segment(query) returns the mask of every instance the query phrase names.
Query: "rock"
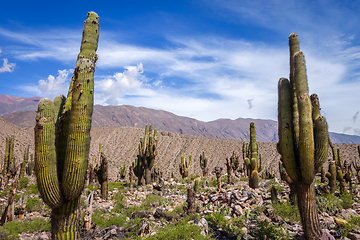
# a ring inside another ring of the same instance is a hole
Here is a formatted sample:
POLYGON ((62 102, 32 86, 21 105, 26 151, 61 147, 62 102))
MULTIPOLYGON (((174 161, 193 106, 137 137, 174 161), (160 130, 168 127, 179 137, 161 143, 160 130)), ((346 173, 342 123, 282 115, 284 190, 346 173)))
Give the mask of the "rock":
POLYGON ((205 220, 207 219, 201 218, 199 222, 194 224, 201 227, 202 227, 201 235, 205 236, 208 235, 208 222, 205 220))
POLYGON ((347 238, 349 238, 351 240, 360 240, 360 234, 356 234, 356 233, 349 232, 347 236, 347 238))
POLYGON ((234 209, 234 213, 235 215, 240 216, 244 215, 243 209, 242 209, 240 205, 235 205, 234 209))

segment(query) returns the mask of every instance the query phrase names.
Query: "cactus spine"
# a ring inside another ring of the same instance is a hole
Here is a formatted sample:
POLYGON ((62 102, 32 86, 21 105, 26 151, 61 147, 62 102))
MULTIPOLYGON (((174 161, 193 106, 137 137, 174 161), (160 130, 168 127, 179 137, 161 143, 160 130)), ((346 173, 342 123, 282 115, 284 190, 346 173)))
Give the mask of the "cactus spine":
POLYGON ((141 164, 137 165, 143 169, 143 173, 145 173, 145 184, 151 184, 151 170, 155 163, 155 158, 157 154, 157 131, 155 128, 154 132, 154 136, 153 133, 151 124, 149 128, 149 130, 147 125, 146 125, 144 138, 140 138, 138 159, 141 164))
POLYGON ((52 239, 78 239, 79 211, 78 207, 81 193, 83 189, 90 145, 90 132, 93 107, 94 79, 93 79, 97 57, 96 52, 99 33, 98 16, 95 12, 89 12, 85 22, 82 41, 80 50, 66 101, 64 97, 56 97, 54 102, 49 99, 43 99, 39 102, 36 120, 35 133, 35 171, 40 194, 45 203, 49 205, 52 209, 51 221, 52 231, 52 239))
POLYGON ((190 154, 189 160, 189 164, 186 160, 186 155, 185 155, 181 157, 181 164, 180 162, 179 166, 180 176, 181 174, 182 178, 186 178, 188 175, 192 162, 192 157, 190 154))
POLYGON ((304 230, 305 238, 309 240, 321 239, 322 234, 319 228, 319 223, 315 195, 314 182, 315 174, 321 167, 326 158, 328 143, 328 133, 326 119, 320 115, 320 108, 318 98, 315 94, 309 97, 304 54, 299 51, 299 40, 297 34, 293 33, 289 36, 290 58, 290 83, 286 78, 281 78, 278 85, 279 97, 278 109, 279 135, 279 141, 278 150, 282 157, 282 162, 288 175, 296 186, 298 201, 298 205, 304 230))
POLYGON ((28 162, 29 154, 29 145, 28 143, 25 149, 24 157, 24 161, 21 163, 20 176, 18 177, 23 178, 24 176, 26 167, 28 162))
POLYGON ((246 144, 243 145, 243 151, 249 150, 248 151, 244 160, 246 167, 248 171, 249 181, 249 186, 254 189, 258 188, 259 182, 259 173, 262 169, 262 156, 260 153, 260 157, 258 162, 258 147, 256 137, 255 123, 251 121, 250 126, 250 141, 248 145, 246 144))

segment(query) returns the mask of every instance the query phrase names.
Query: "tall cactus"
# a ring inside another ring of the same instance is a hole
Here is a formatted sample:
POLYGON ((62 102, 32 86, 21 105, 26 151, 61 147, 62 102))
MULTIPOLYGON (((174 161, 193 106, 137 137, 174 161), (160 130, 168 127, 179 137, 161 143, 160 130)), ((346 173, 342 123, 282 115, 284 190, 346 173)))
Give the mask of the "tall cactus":
POLYGON ((97 57, 96 52, 99 33, 98 15, 94 12, 89 12, 85 22, 81 46, 66 101, 64 97, 59 96, 54 99, 54 102, 47 98, 40 100, 37 113, 35 131, 35 170, 39 192, 44 202, 52 208, 51 221, 52 235, 52 239, 78 239, 79 213, 79 202, 81 193, 83 189, 90 145, 90 133, 93 108, 94 78, 95 64, 97 57))
POLYGON ((336 166, 335 161, 330 161, 329 164, 328 171, 325 175, 328 179, 328 185, 330 188, 330 194, 334 194, 336 189, 336 166))
POLYGON ((278 108, 279 138, 278 150, 281 155, 282 162, 288 175, 296 187, 298 199, 298 206, 300 213, 304 231, 305 238, 309 240, 321 239, 322 234, 320 230, 315 195, 314 182, 315 174, 321 167, 326 157, 328 145, 328 129, 326 119, 320 115, 320 109, 318 97, 315 93, 309 97, 304 54, 299 51, 299 40, 297 34, 293 33, 289 36, 290 58, 290 81, 284 78, 280 78, 278 86, 279 96, 278 108))
POLYGON ((181 174, 182 178, 186 178, 188 175, 189 171, 191 167, 192 161, 192 157, 190 154, 189 160, 189 164, 186 160, 186 155, 185 155, 181 157, 181 164, 180 162, 179 166, 180 176, 181 174))
POLYGON ((201 155, 200 153, 200 167, 202 170, 203 176, 207 176, 208 172, 208 166, 207 168, 208 160, 206 156, 205 158, 205 154, 204 151, 201 155))
POLYGON ((99 183, 101 188, 101 196, 104 200, 108 200, 108 161, 104 153, 102 151, 100 157, 101 158, 100 162, 101 163, 96 166, 95 171, 98 178, 99 183))
POLYGON ((154 132, 154 136, 153 133, 151 124, 148 131, 148 126, 146 125, 144 138, 140 138, 139 149, 139 153, 138 158, 141 163, 140 167, 142 167, 145 174, 145 184, 151 184, 151 170, 155 163, 155 158, 157 154, 157 131, 155 128, 154 132))
POLYGON ((24 177, 26 167, 28 162, 29 154, 29 145, 28 143, 25 149, 24 157, 24 161, 21 164, 20 174, 20 178, 24 177))
POLYGON ((135 175, 138 179, 138 186, 142 185, 143 184, 143 180, 144 168, 143 169, 142 163, 140 159, 140 154, 139 156, 138 154, 136 159, 132 164, 132 168, 135 175))
POLYGON ((248 151, 244 160, 249 175, 249 186, 254 189, 259 187, 259 173, 262 169, 262 158, 261 153, 259 159, 258 158, 258 146, 256 138, 255 122, 254 124, 253 120, 250 124, 250 141, 247 148, 246 144, 245 147, 243 145, 243 151, 248 149, 248 151))

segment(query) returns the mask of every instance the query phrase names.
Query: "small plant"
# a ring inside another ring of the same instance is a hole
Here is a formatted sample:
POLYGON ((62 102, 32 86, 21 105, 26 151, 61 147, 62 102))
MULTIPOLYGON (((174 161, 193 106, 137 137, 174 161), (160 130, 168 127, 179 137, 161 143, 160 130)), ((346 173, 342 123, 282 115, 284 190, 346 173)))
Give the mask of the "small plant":
POLYGON ((18 182, 18 190, 20 190, 26 188, 28 184, 29 180, 27 177, 22 177, 24 178, 20 178, 18 182))
POLYGON ((0 238, 3 239, 19 239, 19 234, 23 232, 29 232, 31 233, 37 231, 46 231, 50 229, 50 222, 47 221, 42 218, 36 218, 30 221, 13 221, 5 223, 0 229, 0 238))
POLYGON ((345 191, 341 194, 340 198, 342 201, 342 207, 345 209, 352 208, 352 205, 354 200, 353 200, 354 198, 352 194, 345 191))
POLYGON ((161 206, 162 202, 166 201, 167 200, 163 197, 158 195, 150 194, 142 201, 142 206, 148 209, 151 207, 154 207, 161 206))
POLYGON ((126 206, 125 195, 120 193, 118 193, 113 196, 112 196, 111 200, 114 200, 115 204, 114 209, 113 207, 112 212, 118 213, 122 213, 121 212, 124 208, 126 206))
POLYGON ((26 189, 26 194, 39 194, 39 193, 38 189, 37 184, 31 184, 27 186, 26 189))
POLYGON ((258 221, 259 229, 256 231, 254 231, 254 235, 255 239, 264 240, 270 240, 268 239, 275 240, 283 240, 290 239, 290 237, 280 226, 276 226, 268 222, 264 221, 258 221))
POLYGON ((146 239, 151 240, 165 240, 170 239, 174 240, 189 239, 195 239, 200 240, 211 239, 211 237, 209 236, 205 236, 201 235, 201 233, 202 229, 200 227, 190 223, 190 224, 185 220, 180 220, 179 222, 172 224, 167 225, 166 227, 162 228, 159 229, 156 235, 150 236, 146 239))
POLYGON ((297 222, 300 221, 300 217, 298 208, 293 206, 288 202, 284 202, 286 203, 278 203, 272 204, 272 205, 274 209, 274 215, 277 215, 283 218, 284 219, 286 218, 293 222, 297 222))
POLYGON ((121 166, 119 170, 120 179, 123 179, 121 180, 125 179, 126 173, 126 169, 125 164, 122 168, 121 166))
POLYGON ((195 193, 198 192, 200 184, 199 180, 197 178, 194 183, 194 184, 193 188, 195 193))
POLYGON ((317 203, 319 211, 324 212, 325 212, 331 215, 335 215, 340 212, 342 208, 342 204, 341 200, 337 198, 332 194, 329 194, 325 196, 317 196, 317 203))
POLYGON ((44 203, 38 198, 32 197, 34 198, 28 198, 27 203, 26 201, 26 206, 25 208, 26 212, 32 212, 41 211, 43 208, 42 204, 44 203))

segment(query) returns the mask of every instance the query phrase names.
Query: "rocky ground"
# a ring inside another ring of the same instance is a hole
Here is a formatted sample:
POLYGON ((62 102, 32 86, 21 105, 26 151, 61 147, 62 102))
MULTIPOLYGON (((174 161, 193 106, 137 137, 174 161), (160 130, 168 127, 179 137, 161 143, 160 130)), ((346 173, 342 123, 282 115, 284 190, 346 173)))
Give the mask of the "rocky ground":
MULTIPOLYGON (((298 209, 289 203, 288 194, 290 190, 286 183, 274 179, 262 180, 258 189, 249 189, 247 179, 234 177, 234 184, 228 186, 226 175, 222 177, 222 188, 218 191, 215 176, 202 177, 192 176, 181 180, 171 179, 164 180, 164 188, 160 191, 154 189, 152 185, 135 186, 133 191, 129 191, 128 184, 125 180, 109 183, 109 200, 100 199, 100 190, 96 188, 93 204, 92 225, 92 230, 82 230, 82 239, 140 239, 144 238, 153 239, 298 239, 303 234, 298 209), (199 188, 195 194, 195 213, 186 215, 187 188, 193 188, 195 180, 199 180, 199 188), (270 189, 273 185, 277 191, 277 203, 271 200, 270 189), (171 233, 175 233, 177 237, 171 237, 171 233), (158 214, 165 213, 161 218, 158 214)), ((341 196, 337 193, 333 195, 323 195, 321 188, 322 184, 317 180, 317 197, 320 226, 336 239, 360 239, 360 191, 353 177, 354 186, 353 195, 341 196)), ((36 187, 34 177, 30 177, 27 187, 19 185, 15 196, 16 208, 22 196, 28 196, 24 219, 6 223, 0 230, 0 239, 16 239, 11 237, 11 226, 26 226, 31 223, 39 222, 41 232, 37 225, 29 227, 18 235, 17 239, 51 239, 49 228, 50 209, 42 202, 36 187)), ((82 214, 85 208, 85 201, 92 187, 88 185, 83 193, 81 202, 82 214)), ((3 210, 7 203, 8 187, 2 191, 0 201, 3 210)))

